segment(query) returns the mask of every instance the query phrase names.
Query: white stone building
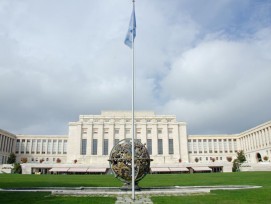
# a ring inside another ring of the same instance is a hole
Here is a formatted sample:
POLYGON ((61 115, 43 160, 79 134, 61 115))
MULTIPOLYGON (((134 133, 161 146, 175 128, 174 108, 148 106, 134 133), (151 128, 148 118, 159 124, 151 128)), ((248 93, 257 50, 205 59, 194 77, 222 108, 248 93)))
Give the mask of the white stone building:
MULTIPOLYGON (((236 156, 237 150, 244 150, 248 162, 244 170, 257 170, 255 166, 260 166, 260 170, 264 168, 260 165, 264 158, 268 157, 268 162, 271 155, 271 121, 263 124, 239 134, 223 135, 187 135, 186 122, 178 122, 175 116, 171 115, 157 115, 153 112, 135 112, 135 137, 145 144, 153 161, 151 165, 152 172, 178 172, 217 171, 230 172, 232 167, 232 161, 236 156)), ((24 161, 23 166, 23 173, 34 173, 38 172, 45 173, 104 173, 108 171, 109 167, 108 161, 110 152, 114 145, 123 139, 132 137, 131 120, 131 112, 123 111, 104 111, 99 115, 81 115, 78 122, 69 122, 69 135, 13 135, 4 131, 6 136, 13 139, 8 139, 10 146, 6 147, 6 143, 0 143, 0 151, 5 148, 5 153, 2 157, 2 163, 6 162, 7 157, 10 152, 15 152, 18 162, 24 161)), ((267 162, 264 169, 269 169, 267 162)))

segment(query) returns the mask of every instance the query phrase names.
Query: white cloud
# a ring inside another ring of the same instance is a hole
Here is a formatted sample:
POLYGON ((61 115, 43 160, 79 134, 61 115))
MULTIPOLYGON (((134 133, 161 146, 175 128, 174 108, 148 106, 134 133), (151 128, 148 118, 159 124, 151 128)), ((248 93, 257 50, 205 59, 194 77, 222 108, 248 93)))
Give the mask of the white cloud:
MULTIPOLYGON (((80 0, 76 1, 62 0, 34 0, 18 1, 1 0, 0 5, 0 45, 0 120, 1 128, 17 133, 34 134, 55 134, 67 132, 67 122, 77 120, 79 114, 98 114, 103 109, 131 109, 131 50, 123 44, 131 12, 131 2, 124 0, 114 1, 102 0, 96 1, 80 0)), ((179 119, 188 121, 192 132, 225 131, 225 127, 216 121, 223 121, 221 117, 230 119, 241 107, 242 113, 238 118, 243 118, 249 115, 263 112, 270 100, 267 87, 271 84, 268 80, 270 59, 270 31, 266 25, 271 13, 264 8, 269 5, 268 1, 257 4, 257 8, 261 8, 262 14, 246 1, 219 1, 209 0, 204 2, 171 0, 170 2, 161 0, 136 1, 137 30, 136 45, 136 108, 141 109, 155 110, 159 113, 176 114, 179 119), (251 105, 255 103, 260 106, 251 105)), ((246 124, 253 125, 259 121, 266 120, 270 114, 267 110, 238 126, 235 119, 226 128, 231 132, 238 131, 246 124)))

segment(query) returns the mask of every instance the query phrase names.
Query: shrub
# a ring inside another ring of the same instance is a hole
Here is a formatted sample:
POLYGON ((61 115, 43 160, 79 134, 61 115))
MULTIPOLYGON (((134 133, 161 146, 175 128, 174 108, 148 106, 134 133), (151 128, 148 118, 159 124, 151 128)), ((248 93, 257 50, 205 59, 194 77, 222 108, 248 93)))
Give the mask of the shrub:
POLYGON ((20 164, 18 163, 14 163, 14 166, 12 170, 12 173, 17 174, 21 174, 22 173, 22 169, 20 164))
POLYGON ((16 161, 16 155, 14 153, 10 153, 10 154, 7 161, 8 164, 14 164, 16 161))
POLYGON ((195 161, 196 162, 200 161, 199 160, 196 156, 195 161))
POLYGON ((266 161, 270 158, 268 156, 264 156, 263 159, 265 161, 266 161))
POLYGON ((231 162, 232 161, 232 157, 228 157, 226 158, 228 162, 231 162))

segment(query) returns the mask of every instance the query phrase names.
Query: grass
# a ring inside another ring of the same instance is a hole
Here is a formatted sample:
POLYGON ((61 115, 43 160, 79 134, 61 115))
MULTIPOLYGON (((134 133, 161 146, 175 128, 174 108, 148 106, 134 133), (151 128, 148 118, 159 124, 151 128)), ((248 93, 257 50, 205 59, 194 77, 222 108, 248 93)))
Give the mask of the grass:
MULTIPOLYGON (((259 185, 264 187, 259 189, 226 191, 221 190, 213 191, 209 194, 204 195, 178 196, 165 196, 161 197, 157 196, 153 196, 152 199, 154 203, 198 203, 220 203, 224 204, 229 203, 236 203, 240 204, 247 203, 271 203, 271 172, 240 172, 236 173, 187 174, 159 174, 147 175, 140 183, 140 187, 179 186, 197 186, 220 185, 259 185)), ((20 175, 0 174, 0 188, 13 188, 36 187, 77 187, 81 186, 90 187, 118 187, 122 185, 120 181, 119 181, 111 175, 20 175)), ((50 193, 35 193, 31 192, 27 193, 0 192, 1 203, 78 203, 115 203, 115 198, 109 197, 70 197, 50 196, 50 193)))
POLYGON ((70 204, 83 204, 87 203, 96 204, 115 203, 116 199, 117 198, 111 197, 103 197, 89 196, 81 197, 61 196, 51 196, 49 192, 34 192, 36 193, 30 192, 0 192, 1 204, 26 204, 24 203, 33 204, 63 204, 61 203, 70 204))

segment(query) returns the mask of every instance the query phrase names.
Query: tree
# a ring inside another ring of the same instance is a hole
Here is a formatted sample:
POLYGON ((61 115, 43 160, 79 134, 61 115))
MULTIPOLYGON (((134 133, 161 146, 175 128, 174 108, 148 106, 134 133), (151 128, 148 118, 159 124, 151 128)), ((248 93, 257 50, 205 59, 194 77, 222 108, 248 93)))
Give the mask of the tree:
POLYGON ((12 164, 16 162, 16 155, 14 153, 10 153, 10 154, 7 161, 8 164, 12 164))
POLYGON ((12 170, 12 173, 17 174, 21 174, 22 173, 22 169, 20 163, 14 163, 14 166, 12 170))
POLYGON ((242 149, 241 151, 237 151, 237 157, 233 162, 233 169, 232 167, 233 172, 241 171, 240 170, 240 168, 241 164, 245 162, 246 160, 244 153, 244 152, 242 149))

